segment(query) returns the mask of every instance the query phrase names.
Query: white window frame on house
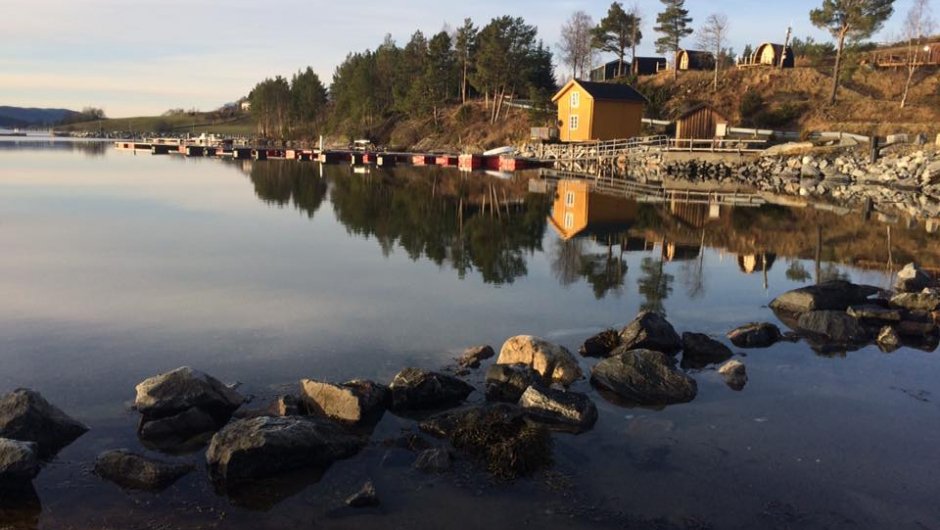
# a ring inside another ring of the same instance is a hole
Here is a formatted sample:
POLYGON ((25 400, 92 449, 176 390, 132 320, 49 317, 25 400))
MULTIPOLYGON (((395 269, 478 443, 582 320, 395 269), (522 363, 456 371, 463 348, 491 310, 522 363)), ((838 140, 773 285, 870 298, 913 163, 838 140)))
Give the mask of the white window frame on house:
POLYGON ((577 115, 573 115, 569 117, 569 130, 574 131, 578 130, 579 124, 579 116, 577 115))
POLYGON ((565 203, 566 207, 573 207, 575 204, 576 196, 574 192, 570 191, 569 190, 566 194, 566 198, 565 203))
POLYGON ((574 214, 572 213, 566 213, 564 217, 564 226, 566 229, 570 229, 574 227, 574 214))
POLYGON ((579 108, 580 102, 580 93, 576 91, 572 91, 570 95, 570 107, 573 108, 579 108))

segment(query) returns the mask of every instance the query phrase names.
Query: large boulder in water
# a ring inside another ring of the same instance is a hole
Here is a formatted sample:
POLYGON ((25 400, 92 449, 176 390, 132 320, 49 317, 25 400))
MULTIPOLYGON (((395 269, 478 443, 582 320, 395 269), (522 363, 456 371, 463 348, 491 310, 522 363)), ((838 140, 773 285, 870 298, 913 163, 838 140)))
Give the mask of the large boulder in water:
POLYGON ((69 444, 89 430, 87 426, 75 420, 47 401, 39 393, 26 389, 19 389, 0 397, 0 438, 7 438, 20 441, 37 442, 40 456, 49 456, 69 444))
POLYGON ((580 348, 579 352, 582 356, 603 358, 608 356, 614 350, 621 345, 623 341, 618 330, 609 329, 587 339, 580 348))
POLYGON ((147 379, 136 386, 137 394, 135 404, 138 411, 151 418, 160 418, 174 415, 193 408, 198 408, 211 413, 231 413, 243 403, 243 398, 235 391, 211 376, 188 367, 182 367, 169 372, 147 379))
POLYGON ((687 332, 682 334, 683 354, 683 364, 689 364, 693 366, 703 366, 708 364, 724 362, 732 357, 733 353, 727 346, 705 334, 687 332))
POLYGON ((811 311, 828 310, 846 311, 849 306, 865 304, 871 296, 881 291, 877 287, 853 284, 842 280, 835 280, 815 285, 805 287, 788 292, 771 301, 770 306, 772 310, 798 314, 811 311))
POLYGON ((518 401, 518 405, 526 411, 528 417, 551 428, 576 433, 580 433, 591 429, 596 422, 598 415, 596 405, 587 395, 576 392, 567 391, 550 388, 539 385, 533 385, 528 388, 518 401))
POLYGON ((692 401, 697 393, 696 381, 676 368, 676 359, 664 353, 650 350, 627 350, 620 348, 610 357, 598 363, 592 370, 592 384, 601 389, 611 392, 624 401, 641 405, 665 405, 692 401))
POLYGON ((630 350, 636 350, 643 349, 659 351, 671 355, 677 354, 682 348, 682 341, 672 325, 660 314, 648 311, 642 311, 636 318, 621 331, 621 347, 630 350))
POLYGON ((40 469, 38 444, 34 442, 29 442, 0 438, 0 488, 7 487, 17 488, 27 484, 38 475, 40 469))
POLYGON ((396 410, 423 410, 445 408, 458 404, 465 400, 474 389, 471 385, 457 378, 447 375, 416 368, 406 368, 397 374, 389 386, 391 394, 391 409, 396 410))
POLYGON ((931 277, 915 263, 908 263, 902 270, 898 272, 895 287, 898 291, 905 292, 916 292, 921 291, 931 285, 932 281, 931 277))
POLYGON ((340 421, 354 424, 380 417, 386 406, 388 395, 388 388, 367 380, 355 380, 340 385, 308 379, 301 381, 302 392, 301 397, 308 413, 314 414, 340 421))
POLYGON ((557 382, 567 386, 582 377, 582 373, 576 359, 568 350, 561 346, 537 337, 529 336, 517 336, 505 341, 496 364, 524 364, 530 366, 547 381, 557 382))
POLYGON ((800 315, 798 322, 800 331, 807 333, 814 339, 830 344, 846 345, 864 343, 867 339, 867 335, 864 329, 856 319, 841 311, 811 311, 800 315))
POLYGON ((213 478, 227 480, 250 479, 268 477, 297 469, 326 467, 336 461, 353 456, 363 445, 363 439, 349 434, 337 424, 319 418, 283 417, 262 416, 255 418, 233 421, 215 434, 205 456, 213 478))
POLYGON ((750 323, 729 332, 727 336, 734 345, 741 348, 766 348, 772 346, 782 339, 782 335, 779 329, 776 325, 768 323, 750 323))
POLYGON ((167 488, 180 478, 189 473, 195 468, 192 464, 173 464, 145 457, 131 452, 125 449, 119 449, 103 453, 97 458, 94 468, 95 474, 102 478, 112 482, 124 489, 154 492, 159 492, 167 488))
POLYGON ((522 364, 511 365, 501 364, 496 364, 488 367, 485 377, 486 388, 485 392, 487 401, 498 401, 516 403, 528 387, 542 382, 541 375, 529 366, 522 364))

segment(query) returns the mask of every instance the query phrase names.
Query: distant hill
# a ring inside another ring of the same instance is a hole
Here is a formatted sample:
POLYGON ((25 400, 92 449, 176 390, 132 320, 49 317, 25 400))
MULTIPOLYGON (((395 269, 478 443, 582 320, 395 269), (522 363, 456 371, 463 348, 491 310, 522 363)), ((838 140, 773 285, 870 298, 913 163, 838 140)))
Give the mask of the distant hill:
POLYGON ((0 106, 0 127, 24 127, 56 124, 69 117, 79 114, 80 113, 67 109, 55 109, 27 108, 7 106, 0 106))

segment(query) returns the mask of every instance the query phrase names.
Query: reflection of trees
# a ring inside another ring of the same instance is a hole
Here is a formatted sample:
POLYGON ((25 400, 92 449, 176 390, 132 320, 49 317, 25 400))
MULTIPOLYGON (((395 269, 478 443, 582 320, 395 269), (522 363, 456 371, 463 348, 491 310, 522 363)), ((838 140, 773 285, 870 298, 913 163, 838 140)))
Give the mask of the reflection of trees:
POLYGON ((641 263, 641 275, 638 281, 638 290, 645 300, 640 309, 665 314, 663 302, 667 299, 672 292, 672 285, 674 281, 674 276, 664 271, 664 263, 663 259, 644 258, 641 263))
POLYGON ((459 195, 466 194, 461 183, 446 180, 467 178, 462 176, 440 174, 430 171, 423 173, 423 178, 408 179, 402 172, 388 173, 378 171, 368 176, 352 176, 332 179, 331 198, 337 219, 353 234, 376 239, 386 254, 396 247, 403 249, 412 260, 424 257, 440 265, 448 263, 463 277, 471 270, 478 270, 487 283, 506 284, 528 274, 525 254, 540 250, 548 207, 544 197, 529 194, 513 215, 502 212, 499 216, 468 210, 459 216, 460 207, 454 196, 443 196, 441 190, 448 186, 459 195))
POLYGON ((556 239, 551 264, 551 269, 556 279, 564 286, 572 285, 580 279, 582 252, 583 254, 583 240, 576 238, 571 240, 556 239))
POLYGON ((606 253, 584 253, 585 240, 577 238, 569 240, 557 240, 555 244, 551 264, 552 271, 556 279, 564 286, 571 285, 583 277, 592 287, 596 298, 603 299, 608 293, 613 292, 619 294, 624 284, 628 268, 620 253, 614 254, 614 246, 621 246, 615 242, 615 236, 608 236, 606 243, 606 253))
POLYGON ((272 161, 254 164, 251 168, 250 175, 251 180, 254 185, 257 196, 265 202, 281 206, 292 204, 312 218, 321 205, 326 195, 327 185, 325 181, 319 177, 313 164, 308 164, 272 161))
POLYGON ((821 267, 820 272, 819 283, 823 283, 836 280, 850 281, 850 275, 842 270, 835 264, 830 262, 826 262, 821 267))
POLYGON ((786 276, 788 280, 796 282, 807 283, 812 277, 812 275, 798 259, 794 259, 788 261, 788 267, 786 271, 786 276))

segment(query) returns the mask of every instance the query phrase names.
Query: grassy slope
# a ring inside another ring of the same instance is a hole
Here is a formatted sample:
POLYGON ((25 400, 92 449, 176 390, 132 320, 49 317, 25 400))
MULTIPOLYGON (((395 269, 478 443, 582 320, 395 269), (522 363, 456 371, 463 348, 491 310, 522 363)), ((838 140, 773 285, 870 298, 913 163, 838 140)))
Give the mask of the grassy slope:
POLYGON ((196 133, 248 134, 256 131, 250 116, 243 116, 232 119, 220 120, 210 114, 198 114, 194 117, 189 116, 145 117, 117 118, 98 121, 85 122, 59 127, 58 130, 79 132, 103 130, 111 132, 122 131, 142 131, 151 132, 156 131, 159 125, 165 124, 171 128, 173 132, 185 133, 192 132, 194 123, 196 133))
POLYGON ((661 91, 670 96, 660 114, 664 118, 672 119, 684 108, 694 102, 710 102, 723 111, 738 125, 743 121, 738 111, 741 99, 748 90, 758 91, 772 108, 788 103, 801 108, 799 116, 785 127, 790 130, 822 131, 826 130, 882 135, 900 132, 937 134, 940 121, 940 75, 935 71, 922 70, 918 74, 918 82, 912 89, 908 109, 899 109, 899 102, 907 71, 858 69, 840 90, 840 101, 833 107, 827 105, 831 76, 812 68, 797 68, 789 70, 730 70, 722 74, 717 92, 712 89, 710 72, 683 72, 676 83, 669 72, 641 79, 638 88, 645 93, 661 91))

